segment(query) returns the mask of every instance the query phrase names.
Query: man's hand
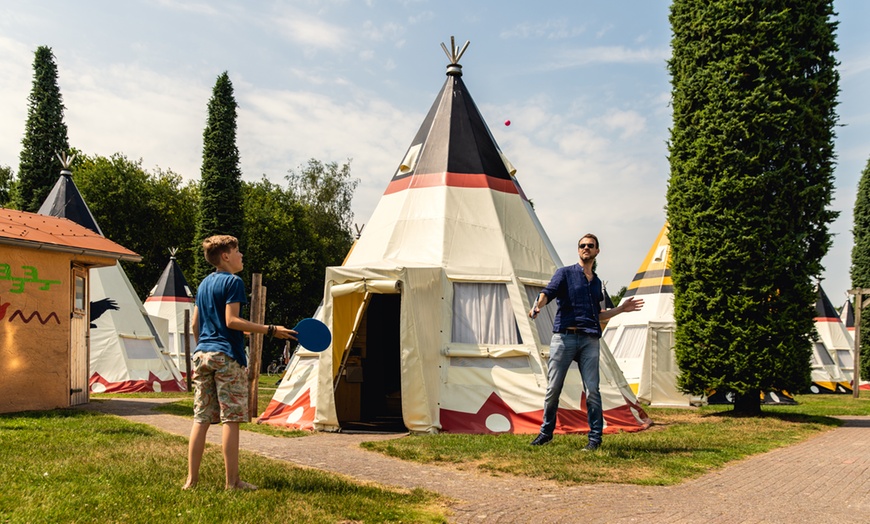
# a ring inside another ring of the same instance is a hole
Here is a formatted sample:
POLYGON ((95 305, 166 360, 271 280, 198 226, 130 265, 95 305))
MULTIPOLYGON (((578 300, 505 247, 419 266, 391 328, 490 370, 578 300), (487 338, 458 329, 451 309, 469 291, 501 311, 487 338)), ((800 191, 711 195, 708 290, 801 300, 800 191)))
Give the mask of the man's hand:
POLYGON ((536 306, 529 311, 529 316, 531 319, 535 319, 540 311, 540 309, 536 306))
POLYGON ((621 309, 621 312, 630 312, 640 310, 644 304, 644 300, 634 297, 630 297, 619 306, 619 309, 621 309))

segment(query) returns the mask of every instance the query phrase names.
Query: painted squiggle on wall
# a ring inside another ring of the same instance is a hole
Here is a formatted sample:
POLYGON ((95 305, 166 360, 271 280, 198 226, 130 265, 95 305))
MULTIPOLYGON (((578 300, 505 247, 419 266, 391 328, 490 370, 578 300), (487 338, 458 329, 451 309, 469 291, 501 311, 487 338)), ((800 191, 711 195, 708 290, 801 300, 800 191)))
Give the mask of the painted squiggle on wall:
POLYGON ((17 318, 21 318, 21 319, 25 324, 29 324, 32 319, 36 317, 43 326, 53 318, 57 324, 60 324, 59 318, 55 312, 51 312, 44 320, 40 312, 36 311, 33 312, 26 318, 21 310, 17 310, 9 317, 9 322, 11 322, 17 318))
MULTIPOLYGON (((26 316, 24 312, 20 309, 16 309, 10 316, 8 321, 12 322, 18 318, 27 325, 36 317, 39 322, 44 325, 54 318, 55 323, 60 324, 59 318, 56 312, 51 312, 43 318, 43 314, 38 311, 34 311, 26 316)), ((7 302, 4 303, 0 302, 0 320, 4 319, 11 303, 7 302)))

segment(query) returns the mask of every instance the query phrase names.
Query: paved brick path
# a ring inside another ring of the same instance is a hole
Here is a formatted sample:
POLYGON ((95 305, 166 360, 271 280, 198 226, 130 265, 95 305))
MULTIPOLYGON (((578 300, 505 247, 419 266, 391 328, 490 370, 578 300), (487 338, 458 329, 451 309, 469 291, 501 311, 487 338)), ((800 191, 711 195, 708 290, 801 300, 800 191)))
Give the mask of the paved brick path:
MULTIPOLYGON (((419 487, 443 494, 455 500, 451 521, 459 523, 672 523, 721 523, 725 524, 855 522, 870 522, 870 417, 841 417, 847 422, 844 426, 799 444, 747 459, 678 486, 656 487, 609 484, 569 486, 553 482, 459 470, 452 466, 418 464, 399 460, 361 449, 359 442, 395 438, 391 435, 314 433, 310 436, 290 439, 243 431, 241 448, 266 456, 382 484, 407 488, 419 487)), ((190 419, 157 413, 151 409, 164 399, 112 399, 92 402, 83 408, 118 415, 135 422, 145 423, 174 434, 188 436, 190 419)), ((209 432, 210 442, 220 445, 220 431, 209 432)))

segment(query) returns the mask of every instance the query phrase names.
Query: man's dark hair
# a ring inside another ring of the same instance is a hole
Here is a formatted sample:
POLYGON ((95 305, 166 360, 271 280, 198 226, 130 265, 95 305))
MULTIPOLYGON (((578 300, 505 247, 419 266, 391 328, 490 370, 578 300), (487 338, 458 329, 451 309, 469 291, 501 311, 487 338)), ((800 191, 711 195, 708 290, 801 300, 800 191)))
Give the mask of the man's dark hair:
POLYGON ((600 250, 600 244, 598 239, 597 236, 591 233, 587 233, 589 234, 584 234, 578 242, 578 248, 584 238, 592 238, 595 242, 595 247, 600 250))

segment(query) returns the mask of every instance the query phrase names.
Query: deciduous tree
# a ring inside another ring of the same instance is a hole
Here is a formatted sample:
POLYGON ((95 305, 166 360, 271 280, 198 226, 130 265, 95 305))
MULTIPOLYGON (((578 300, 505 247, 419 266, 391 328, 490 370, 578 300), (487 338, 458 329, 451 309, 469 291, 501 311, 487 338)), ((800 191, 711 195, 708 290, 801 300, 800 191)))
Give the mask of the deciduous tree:
POLYGON ((155 285, 169 258, 169 248, 178 247, 177 259, 182 270, 192 269, 194 254, 192 247, 198 200, 196 185, 192 183, 184 184, 181 176, 169 170, 157 170, 153 175, 143 168, 141 160, 131 161, 119 152, 110 157, 79 155, 73 167, 74 181, 105 236, 142 256, 142 261, 137 263, 124 263, 124 269, 139 297, 144 300, 151 288, 155 285))

